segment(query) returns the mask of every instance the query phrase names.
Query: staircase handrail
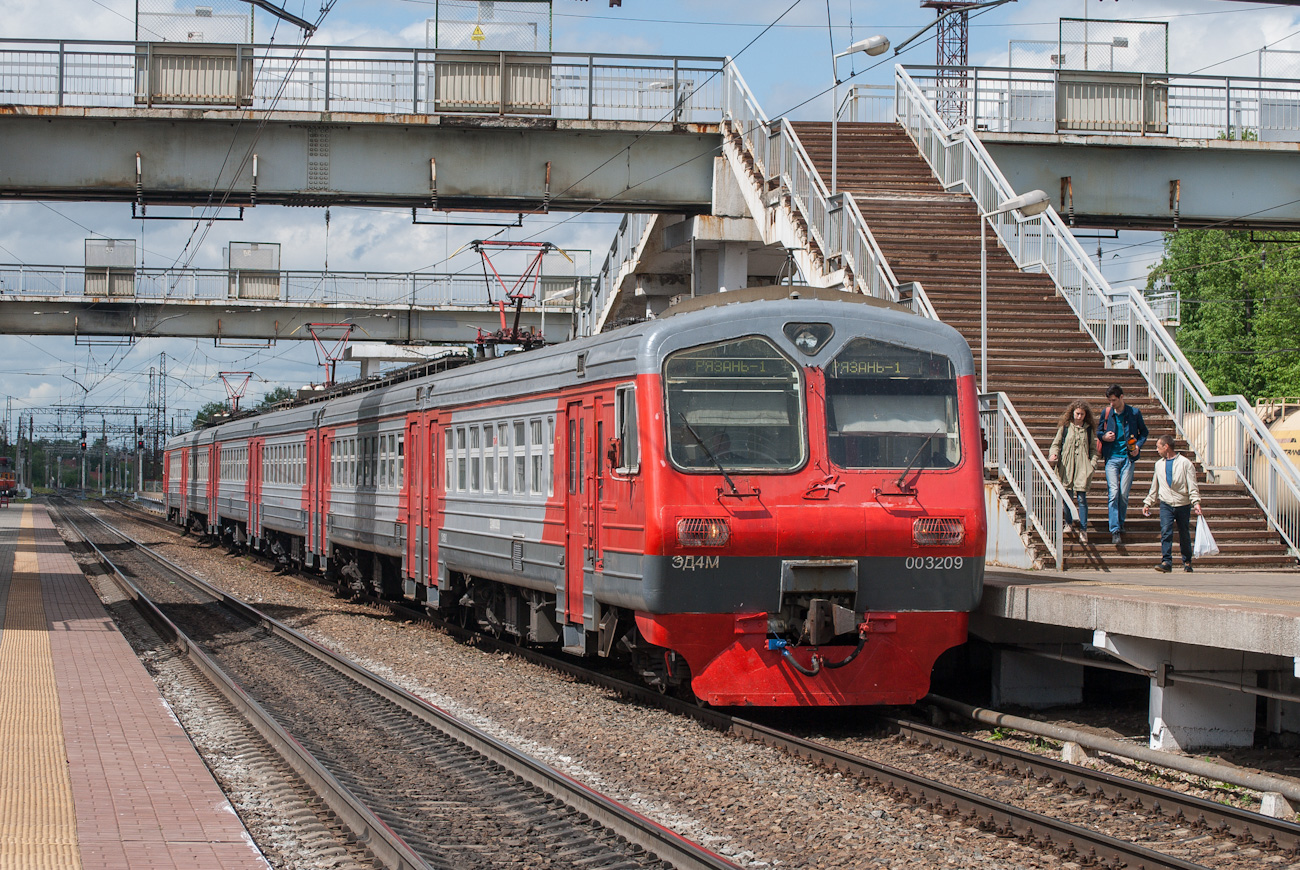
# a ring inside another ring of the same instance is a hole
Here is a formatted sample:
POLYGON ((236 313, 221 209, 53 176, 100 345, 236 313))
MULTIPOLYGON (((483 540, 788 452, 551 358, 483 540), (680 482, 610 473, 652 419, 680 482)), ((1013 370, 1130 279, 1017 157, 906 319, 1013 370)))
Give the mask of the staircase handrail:
POLYGON ((622 267, 639 244, 654 215, 629 213, 624 215, 616 232, 610 248, 594 281, 590 298, 583 304, 580 300, 577 306, 579 314, 577 335, 589 335, 602 328, 605 313, 617 291, 617 280, 622 267))
POLYGON ((1016 194, 969 125, 952 130, 938 114, 904 68, 895 66, 895 104, 899 123, 908 131, 946 189, 962 186, 971 196, 1021 270, 1037 266, 1047 273, 1081 322, 1081 326, 1109 359, 1121 355, 1146 378, 1152 394, 1165 408, 1183 438, 1192 446, 1207 471, 1234 471, 1268 515, 1268 519, 1294 553, 1300 540, 1300 474, 1242 396, 1213 396, 1146 303, 1135 290, 1116 295, 1053 208, 1034 218, 1019 220, 1008 214, 988 215, 1016 194), (1234 422, 1235 460, 1229 465, 1218 462, 1213 418, 1234 422), (1185 424, 1184 403, 1190 400, 1205 416, 1205 438, 1194 438, 1185 424), (1158 374, 1173 379, 1174 405, 1157 377, 1157 356, 1150 351, 1157 350, 1171 363, 1158 374), (1254 477, 1256 457, 1265 460, 1263 492, 1254 477), (1128 347, 1117 347, 1121 330, 1115 327, 1118 307, 1128 347), (1219 403, 1233 406, 1226 412, 1216 410, 1219 403), (1149 349, 1145 359, 1139 354, 1139 346, 1149 349), (1143 342, 1135 340, 1140 330, 1143 342))
POLYGON ((979 396, 982 424, 989 437, 989 450, 1000 478, 1010 486, 1025 509, 1026 524, 1042 541, 1055 561, 1056 570, 1062 570, 1064 562, 1064 533, 1067 517, 1065 505, 1073 505, 1073 500, 1055 473, 1008 396, 1003 392, 983 394, 979 396))
MULTIPOLYGON (((826 261, 839 257, 850 272, 855 287, 865 295, 897 301, 897 281, 849 192, 831 196, 788 119, 769 120, 733 62, 727 60, 723 111, 724 123, 729 120, 750 154, 763 179, 769 183, 775 179, 801 218, 826 261)), ((773 201, 770 191, 763 190, 763 204, 768 209, 778 208, 779 196, 773 201)))
POLYGON ((1112 303, 1116 307, 1124 306, 1129 319, 1127 355, 1130 363, 1142 373, 1184 437, 1190 429, 1188 414, 1201 414, 1205 422, 1199 457, 1203 466, 1210 471, 1231 471, 1268 514, 1270 522, 1294 552, 1300 539, 1300 474, 1268 427, 1242 394, 1213 395, 1168 332, 1143 295, 1134 288, 1127 288, 1115 297, 1125 301, 1112 303), (1229 449, 1233 460, 1230 464, 1219 461, 1218 425, 1214 422, 1221 419, 1229 421, 1229 449), (1158 386, 1164 374, 1176 374, 1173 405, 1158 386), (1144 358, 1135 351, 1144 342, 1149 349, 1144 358), (1266 466, 1261 469, 1255 467, 1256 458, 1265 458, 1266 466), (1262 482, 1255 477, 1260 470, 1265 475, 1262 482), (1219 405, 1228 405, 1227 410, 1219 410, 1219 405))

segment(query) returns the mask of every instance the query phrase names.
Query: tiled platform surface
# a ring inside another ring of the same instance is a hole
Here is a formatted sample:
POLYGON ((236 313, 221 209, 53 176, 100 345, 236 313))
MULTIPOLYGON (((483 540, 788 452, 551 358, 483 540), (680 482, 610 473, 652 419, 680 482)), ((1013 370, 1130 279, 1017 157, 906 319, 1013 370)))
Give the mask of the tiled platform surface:
POLYGON ((45 507, 10 505, 0 515, 0 868, 267 868, 267 864, 125 639, 121 636, 51 523, 45 507))
POLYGON ((990 567, 986 572, 984 594, 978 613, 972 616, 973 633, 996 632, 990 623, 1002 620, 1088 631, 1100 631, 1185 644, 1295 658, 1300 656, 1300 574, 1293 572, 1206 572, 1162 574, 1153 570, 1113 571, 1100 576, 1095 572, 1028 571, 990 567))

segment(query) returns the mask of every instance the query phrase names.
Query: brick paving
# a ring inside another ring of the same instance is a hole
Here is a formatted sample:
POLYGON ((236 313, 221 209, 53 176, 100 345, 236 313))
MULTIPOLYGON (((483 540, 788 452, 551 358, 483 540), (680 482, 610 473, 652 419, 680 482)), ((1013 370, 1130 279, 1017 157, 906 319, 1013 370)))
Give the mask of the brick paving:
POLYGON ((0 747, 12 743, 5 726, 36 732, 45 745, 55 742, 67 793, 61 796, 57 776, 26 761, 14 768, 25 773, 1 783, 0 868, 266 868, 245 829, 124 637, 120 634, 51 523, 44 506, 14 506, 0 512, 0 596, 3 600, 4 631, 0 636, 0 668, 6 641, 19 634, 36 646, 5 685, 0 710, 14 705, 22 714, 14 721, 0 715, 0 747), (35 821, 27 820, 22 843, 13 836, 18 820, 9 805, 31 806, 35 821), (75 812, 75 827, 64 816, 69 796, 75 812), (50 697, 43 705, 36 702, 42 690, 50 697), (54 716, 39 714, 42 707, 54 709, 54 716))

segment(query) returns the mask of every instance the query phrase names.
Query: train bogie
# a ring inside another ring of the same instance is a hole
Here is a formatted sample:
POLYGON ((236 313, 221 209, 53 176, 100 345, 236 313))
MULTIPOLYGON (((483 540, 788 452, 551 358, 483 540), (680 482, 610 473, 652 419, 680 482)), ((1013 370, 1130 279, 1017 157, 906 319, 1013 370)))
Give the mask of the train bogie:
POLYGON ((621 660, 664 691, 688 687, 703 701, 723 705, 905 704, 926 693, 933 660, 962 641, 982 584, 985 526, 980 442, 971 353, 954 330, 895 308, 860 301, 771 298, 741 293, 679 309, 660 319, 588 339, 393 383, 366 392, 192 433, 168 445, 168 514, 299 565, 320 569, 346 588, 413 600, 507 638, 621 660))

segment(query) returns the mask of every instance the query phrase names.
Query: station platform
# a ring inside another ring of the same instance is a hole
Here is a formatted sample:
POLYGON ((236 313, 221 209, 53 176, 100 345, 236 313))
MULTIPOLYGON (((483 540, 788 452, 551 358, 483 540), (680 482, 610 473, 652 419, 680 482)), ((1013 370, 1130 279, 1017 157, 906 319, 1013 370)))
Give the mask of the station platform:
POLYGON ((55 529, 44 505, 11 505, 0 510, 0 868, 263 868, 269 867, 125 638, 121 635, 55 529))
POLYGON ((992 704, 1049 707, 1081 703, 1085 668, 1102 667, 1143 675, 1150 681, 1149 723, 1151 748, 1188 751, 1214 747, 1249 746, 1258 738, 1275 735, 1300 744, 1300 572, 1201 571, 1165 574, 1149 569, 1105 573, 1036 571, 988 567, 983 598, 970 623, 970 635, 995 644, 992 704))

